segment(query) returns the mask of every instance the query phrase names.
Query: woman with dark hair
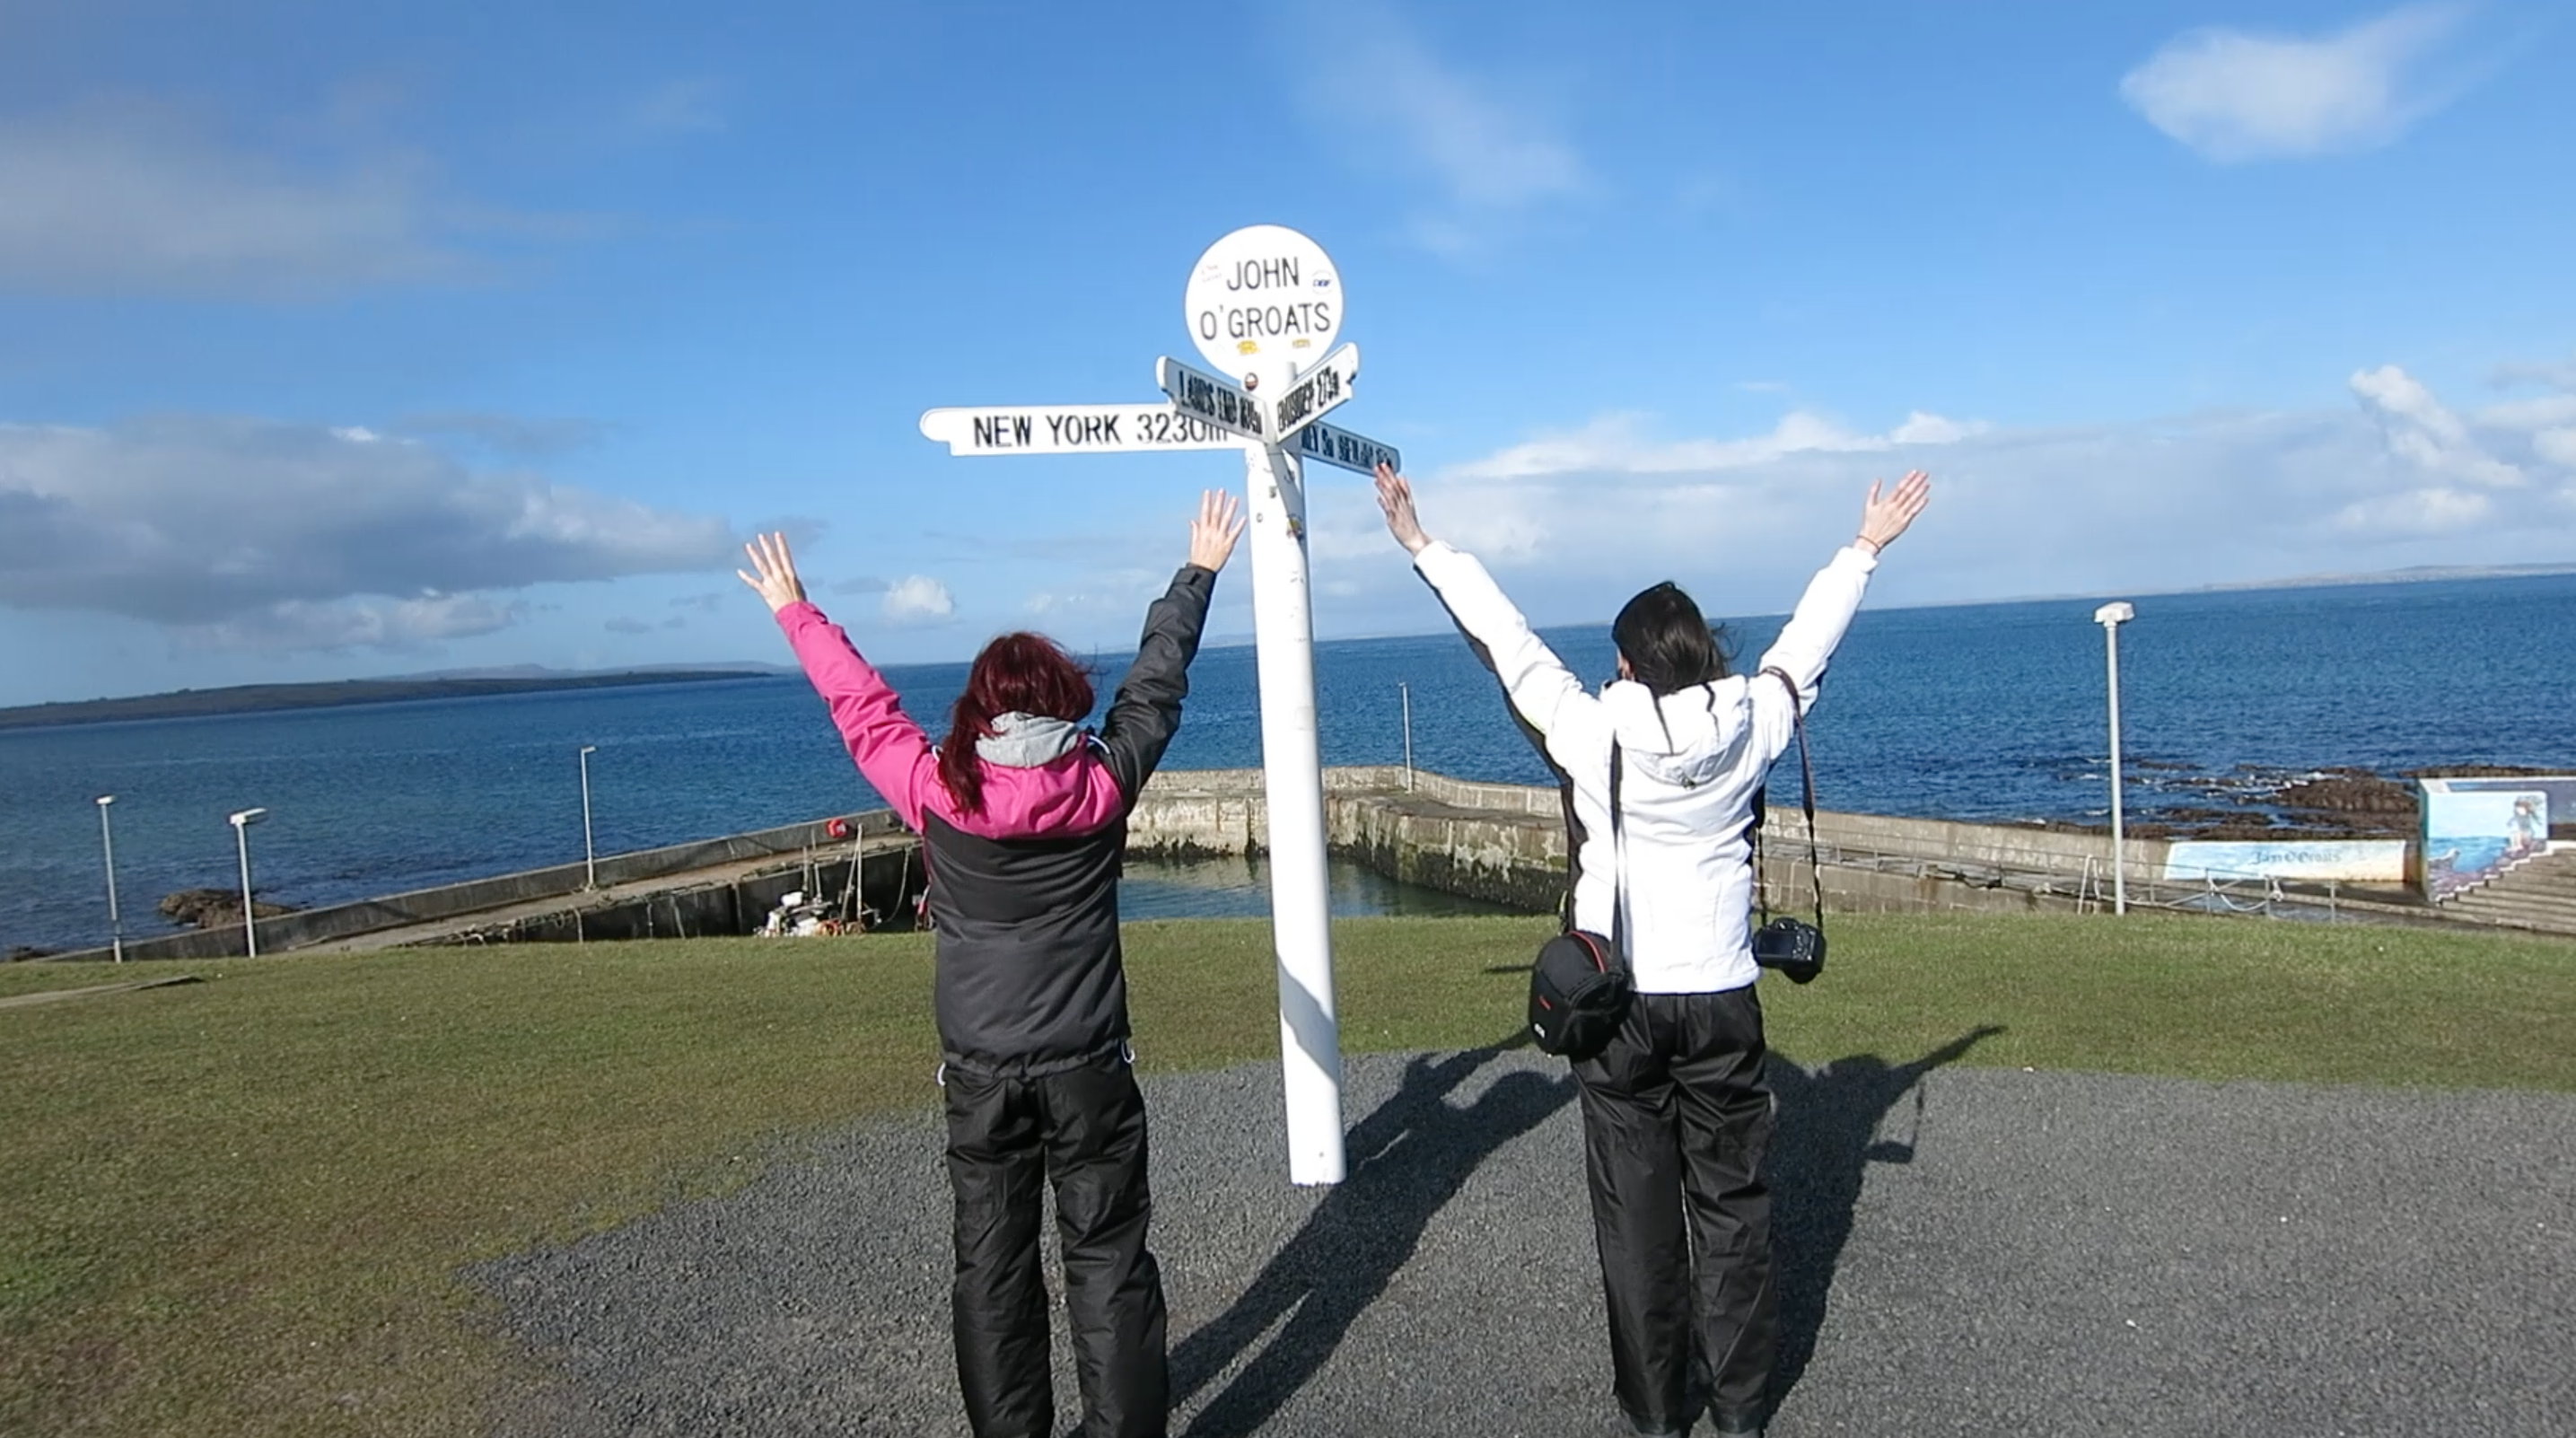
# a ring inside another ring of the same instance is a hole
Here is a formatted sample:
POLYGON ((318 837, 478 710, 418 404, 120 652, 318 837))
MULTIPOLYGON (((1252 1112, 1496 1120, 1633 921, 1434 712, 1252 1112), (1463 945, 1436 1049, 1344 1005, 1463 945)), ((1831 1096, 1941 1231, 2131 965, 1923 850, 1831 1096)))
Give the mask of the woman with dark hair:
POLYGON ((1568 792, 1571 926, 1621 938, 1636 993, 1622 1027, 1599 1056, 1576 1063, 1597 1247, 1604 1278, 1616 1399, 1639 1434, 1682 1434, 1704 1409, 1721 1436, 1761 1432, 1776 1335, 1765 1158, 1774 1116, 1748 921, 1753 887, 1748 836, 1764 776, 1789 743, 1881 553, 1928 503, 1929 477, 1916 470, 1887 492, 1872 482, 1857 538, 1818 573, 1753 677, 1731 676, 1719 640, 1687 593, 1666 582, 1633 596, 1612 624, 1619 676, 1595 697, 1540 640, 1476 559, 1423 534, 1407 482, 1381 464, 1375 482, 1388 527, 1489 667, 1568 792))
POLYGON ((954 1217, 953 1319, 960 1386, 976 1438, 1048 1438, 1054 1423, 1045 1286, 1040 1263, 1041 1184, 1052 1183, 1085 1435, 1106 1438, 1164 1434, 1167 1425, 1166 1318, 1158 1267, 1146 1244, 1149 1209, 1146 1115, 1133 1077, 1116 897, 1128 814, 1175 732, 1214 583, 1243 529, 1235 500, 1209 492, 1191 526, 1188 562, 1149 610, 1139 648, 1096 735, 1081 728, 1095 697, 1082 667, 1048 638, 1023 632, 996 637, 975 658, 945 741, 934 748, 883 679, 805 596, 783 535, 760 536, 740 577, 768 603, 866 779, 922 838, 928 868, 954 1217))

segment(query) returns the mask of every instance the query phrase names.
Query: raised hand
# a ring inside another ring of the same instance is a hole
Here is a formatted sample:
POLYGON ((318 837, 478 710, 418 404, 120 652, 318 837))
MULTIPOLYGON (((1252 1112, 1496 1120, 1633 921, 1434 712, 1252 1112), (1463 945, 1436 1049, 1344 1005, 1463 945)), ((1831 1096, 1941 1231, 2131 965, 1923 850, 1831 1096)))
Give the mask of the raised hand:
POLYGON ((1882 482, 1874 479, 1865 501, 1863 519, 1854 545, 1875 554, 1903 534, 1929 502, 1930 480, 1927 472, 1916 470, 1907 473, 1892 490, 1882 495, 1882 482))
POLYGON ((1419 523, 1409 483, 1386 463, 1376 465, 1374 474, 1377 497, 1391 534, 1409 554, 1418 554, 1430 541, 1419 523))
POLYGON ((791 604, 803 601, 806 597, 783 533, 757 535, 745 547, 753 567, 752 571, 737 570, 737 575, 758 594, 774 613, 791 604))
POLYGON ((1200 510, 1190 527, 1189 563, 1212 572, 1221 571, 1227 562, 1244 527, 1239 501, 1229 492, 1204 491, 1200 510))

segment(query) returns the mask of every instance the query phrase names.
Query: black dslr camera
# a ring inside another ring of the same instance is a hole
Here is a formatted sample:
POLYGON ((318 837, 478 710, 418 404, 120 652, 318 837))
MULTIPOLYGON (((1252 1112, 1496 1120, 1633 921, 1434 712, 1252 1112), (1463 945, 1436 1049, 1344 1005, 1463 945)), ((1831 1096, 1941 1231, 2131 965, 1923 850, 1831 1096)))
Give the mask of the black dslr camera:
POLYGON ((1822 972, 1826 953, 1826 937, 1817 927, 1794 917, 1778 916, 1763 925, 1752 935, 1751 946, 1757 965, 1777 970, 1794 983, 1802 985, 1810 982, 1822 972))

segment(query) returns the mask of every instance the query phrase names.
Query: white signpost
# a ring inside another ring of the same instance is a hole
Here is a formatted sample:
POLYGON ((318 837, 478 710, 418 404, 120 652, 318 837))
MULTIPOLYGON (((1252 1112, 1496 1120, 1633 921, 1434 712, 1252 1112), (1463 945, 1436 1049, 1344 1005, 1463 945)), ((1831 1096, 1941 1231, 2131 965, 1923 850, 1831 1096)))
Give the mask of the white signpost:
POLYGON ((1300 1185, 1338 1184, 1346 1173, 1340 1099, 1341 1070, 1328 917, 1324 811, 1316 717, 1302 457, 1365 473, 1381 461, 1401 468, 1395 448, 1317 421, 1351 396, 1360 363, 1355 345, 1333 345, 1345 313, 1339 273, 1323 250, 1302 234, 1279 226, 1253 226, 1219 238, 1193 267, 1185 293, 1185 319, 1200 355, 1216 374, 1165 357, 1155 374, 1170 403, 933 409, 921 416, 921 431, 957 455, 1049 454, 1233 448, 1244 454, 1247 490, 1290 1179, 1300 1185))

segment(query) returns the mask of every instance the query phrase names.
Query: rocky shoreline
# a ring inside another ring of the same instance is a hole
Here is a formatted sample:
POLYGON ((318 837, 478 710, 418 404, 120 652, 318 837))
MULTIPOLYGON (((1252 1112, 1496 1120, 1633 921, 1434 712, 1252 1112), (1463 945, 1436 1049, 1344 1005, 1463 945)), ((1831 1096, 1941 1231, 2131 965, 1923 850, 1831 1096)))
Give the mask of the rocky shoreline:
MULTIPOLYGON (((2447 765, 2407 771, 2393 778, 2368 768, 2344 766, 2298 771, 2244 765, 2222 774, 2205 774, 2177 764, 2142 759, 2132 763, 2130 811, 2124 826, 2128 837, 2140 839, 2223 841, 2288 841, 2413 838, 2419 830, 2419 779, 2528 776, 2566 772, 2525 766, 2447 765)), ((2034 825, 2056 831, 2108 833, 2108 822, 2045 820, 2034 825)), ((2552 825, 2553 837, 2576 840, 2576 816, 2564 816, 2552 825)))

